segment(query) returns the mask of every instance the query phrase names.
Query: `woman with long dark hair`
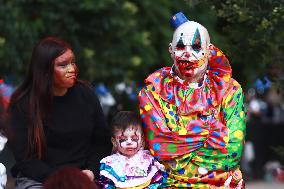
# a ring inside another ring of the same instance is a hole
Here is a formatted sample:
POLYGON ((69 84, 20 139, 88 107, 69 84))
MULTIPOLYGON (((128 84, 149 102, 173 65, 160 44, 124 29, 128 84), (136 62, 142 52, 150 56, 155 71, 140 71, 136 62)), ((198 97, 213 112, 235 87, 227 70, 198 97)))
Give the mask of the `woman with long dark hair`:
POLYGON ((9 109, 11 120, 11 136, 9 139, 9 145, 14 155, 16 162, 11 171, 13 176, 16 177, 15 181, 16 189, 28 188, 42 188, 42 182, 51 174, 63 166, 70 166, 80 168, 92 181, 99 170, 99 160, 110 152, 111 144, 106 128, 106 124, 102 110, 98 99, 90 87, 86 84, 77 80, 78 69, 74 61, 75 59, 73 52, 69 44, 60 39, 53 37, 49 37, 43 39, 34 47, 27 75, 22 83, 13 94, 11 98, 9 109))

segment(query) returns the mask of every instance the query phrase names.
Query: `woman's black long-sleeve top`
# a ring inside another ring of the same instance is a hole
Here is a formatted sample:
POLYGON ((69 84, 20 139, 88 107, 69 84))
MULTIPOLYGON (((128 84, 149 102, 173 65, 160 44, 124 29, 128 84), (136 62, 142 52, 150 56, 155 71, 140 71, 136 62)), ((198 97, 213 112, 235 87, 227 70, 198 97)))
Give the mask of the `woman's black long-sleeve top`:
POLYGON ((99 160, 110 154, 111 148, 110 137, 107 126, 100 103, 91 88, 78 82, 76 85, 68 89, 67 93, 63 96, 54 96, 53 99, 52 111, 49 122, 44 123, 44 131, 47 147, 44 159, 40 160, 35 158, 26 158, 28 135, 28 126, 29 122, 25 112, 25 107, 15 106, 11 108, 11 138, 8 144, 14 155, 16 162, 11 171, 13 176, 21 175, 43 183, 45 178, 60 167, 65 166, 74 166, 83 169, 87 169, 92 170, 96 176, 99 171, 99 160))

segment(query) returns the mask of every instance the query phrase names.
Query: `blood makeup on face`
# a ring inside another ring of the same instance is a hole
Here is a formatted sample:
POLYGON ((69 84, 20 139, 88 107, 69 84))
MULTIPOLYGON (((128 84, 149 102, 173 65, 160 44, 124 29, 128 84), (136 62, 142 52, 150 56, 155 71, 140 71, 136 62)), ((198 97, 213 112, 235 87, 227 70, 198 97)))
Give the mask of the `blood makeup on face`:
POLYGON ((67 51, 60 56, 55 59, 54 62, 54 86, 55 88, 59 88, 66 89, 71 87, 75 84, 77 77, 78 72, 77 67, 74 62, 74 55, 72 51, 68 49, 67 51))
POLYGON ((125 130, 117 130, 115 134, 115 140, 118 152, 128 157, 135 155, 142 145, 142 131, 139 129, 133 127, 129 127, 125 130))
POLYGON ((194 76, 205 69, 206 69, 207 64, 206 61, 206 57, 200 60, 196 61, 189 61, 185 60, 182 58, 176 56, 175 58, 176 65, 181 75, 188 77, 192 77, 194 76))
POLYGON ((175 34, 173 41, 174 48, 173 51, 173 56, 175 63, 175 65, 181 75, 190 78, 194 77, 201 71, 199 70, 203 70, 204 64, 207 64, 207 56, 206 43, 203 41, 202 43, 200 32, 198 28, 192 29, 195 27, 186 27, 184 28, 178 28, 178 30, 175 34))
POLYGON ((188 61, 184 61, 179 59, 181 57, 176 57, 177 66, 180 73, 181 74, 187 77, 191 77, 195 74, 194 73, 196 66, 194 65, 197 65, 188 61))
POLYGON ((188 47, 185 47, 181 48, 183 49, 179 48, 179 51, 183 51, 181 55, 178 55, 178 53, 175 53, 174 59, 175 58, 176 65, 180 73, 181 74, 187 77, 192 77, 195 73, 195 69, 198 68, 199 64, 199 60, 191 60, 190 62, 189 58, 192 56, 192 52, 191 52, 185 49, 188 47))

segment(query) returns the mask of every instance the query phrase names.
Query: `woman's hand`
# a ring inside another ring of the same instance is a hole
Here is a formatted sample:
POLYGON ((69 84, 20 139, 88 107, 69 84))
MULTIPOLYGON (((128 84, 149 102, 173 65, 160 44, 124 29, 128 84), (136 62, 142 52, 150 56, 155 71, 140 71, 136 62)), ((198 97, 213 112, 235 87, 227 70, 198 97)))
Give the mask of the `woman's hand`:
POLYGON ((88 177, 92 182, 94 179, 94 175, 92 171, 90 170, 85 169, 87 170, 82 170, 83 173, 88 176, 88 177))

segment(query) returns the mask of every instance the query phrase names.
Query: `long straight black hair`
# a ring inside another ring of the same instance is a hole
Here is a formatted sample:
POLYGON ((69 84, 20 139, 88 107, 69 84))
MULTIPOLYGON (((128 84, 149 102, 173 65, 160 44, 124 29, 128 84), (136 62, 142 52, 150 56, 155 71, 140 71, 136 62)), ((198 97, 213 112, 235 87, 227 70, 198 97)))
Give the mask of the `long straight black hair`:
POLYGON ((38 159, 42 159, 46 150, 46 145, 45 138, 43 130, 43 124, 46 119, 48 119, 48 115, 50 115, 52 106, 53 90, 53 84, 54 62, 55 59, 66 52, 69 48, 71 51, 71 46, 64 41, 58 38, 54 37, 48 37, 41 40, 34 48, 32 54, 31 60, 29 65, 28 72, 24 80, 12 95, 10 103, 9 109, 14 108, 19 108, 25 112, 27 117, 29 121, 28 128, 28 146, 27 157, 31 157, 35 155, 38 159))

